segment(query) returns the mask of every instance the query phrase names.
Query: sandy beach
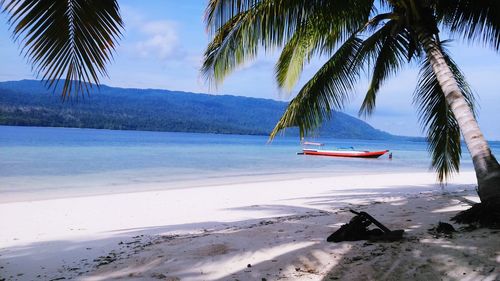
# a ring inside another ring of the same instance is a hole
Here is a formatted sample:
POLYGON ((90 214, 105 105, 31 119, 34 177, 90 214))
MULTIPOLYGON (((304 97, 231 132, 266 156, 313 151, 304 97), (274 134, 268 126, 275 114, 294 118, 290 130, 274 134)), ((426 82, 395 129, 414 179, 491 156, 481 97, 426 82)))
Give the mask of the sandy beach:
POLYGON ((476 201, 474 172, 465 172, 457 176, 446 186, 436 185, 434 173, 415 173, 325 177, 275 181, 260 181, 214 186, 203 186, 192 188, 5 203, 0 204, 0 280, 261 280, 500 280, 500 231, 489 229, 468 231, 460 230, 451 237, 444 237, 428 231, 440 221, 448 222, 451 216, 476 201), (335 243, 327 243, 325 238, 353 217, 349 209, 368 212, 391 229, 405 229, 405 237, 402 241, 390 243, 360 241, 335 243))

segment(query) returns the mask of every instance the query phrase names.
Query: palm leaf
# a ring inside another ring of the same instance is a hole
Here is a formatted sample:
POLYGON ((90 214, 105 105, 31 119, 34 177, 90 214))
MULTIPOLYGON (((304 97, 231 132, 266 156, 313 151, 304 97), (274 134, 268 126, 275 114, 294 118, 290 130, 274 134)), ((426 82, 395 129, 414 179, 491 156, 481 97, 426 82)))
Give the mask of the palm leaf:
POLYGON ((236 0, 232 1, 222 0, 214 0, 209 3, 206 13, 207 28, 215 32, 213 39, 209 44, 205 52, 202 73, 209 79, 213 79, 216 83, 222 81, 230 72, 243 63, 252 59, 256 56, 260 46, 269 49, 279 46, 291 36, 296 28, 301 22, 305 12, 315 8, 306 1, 290 0, 276 1, 268 0, 254 1, 236 0))
POLYGON ((362 40, 354 36, 344 43, 337 51, 304 86, 297 95, 290 103, 285 112, 269 136, 271 140, 282 130, 288 127, 299 126, 300 136, 303 137, 311 132, 321 124, 323 120, 330 118, 333 109, 341 110, 349 97, 356 82, 359 77, 359 65, 354 64, 357 60, 357 54, 362 44, 362 40))
POLYGON ((396 23, 395 21, 390 21, 384 25, 381 29, 373 34, 369 39, 364 42, 364 45, 369 46, 369 51, 374 61, 374 65, 372 73, 372 78, 369 87, 358 114, 366 116, 372 114, 375 107, 376 99, 377 94, 382 84, 389 76, 398 72, 406 62, 409 43, 406 38, 397 33, 394 37, 392 34, 396 23))
MULTIPOLYGON (((339 43, 344 41, 353 34, 361 32, 365 27, 367 20, 372 12, 372 3, 368 1, 362 5, 351 5, 341 6, 337 0, 335 10, 328 10, 324 9, 315 15, 308 18, 306 23, 301 26, 296 31, 284 47, 278 60, 275 68, 276 78, 279 87, 284 88, 289 91, 293 88, 300 77, 304 66, 314 55, 332 55, 336 50, 339 43)), ((369 22, 374 24, 378 23, 384 17, 378 17, 369 22)), ((341 4, 348 4, 344 0, 341 4)))
POLYGON ((295 33, 293 37, 289 40, 283 49, 277 62, 275 68, 275 74, 276 80, 279 86, 287 91, 291 91, 299 79, 304 67, 305 63, 308 62, 313 55, 315 49, 317 49, 320 41, 323 40, 323 35, 315 30, 306 27, 302 30, 295 33))
POLYGON ((391 24, 384 26, 364 40, 354 36, 347 40, 327 62, 323 66, 310 81, 306 83, 296 96, 290 103, 282 117, 273 130, 270 137, 271 139, 275 137, 278 132, 288 127, 298 126, 301 138, 309 134, 315 130, 323 121, 329 119, 333 110, 341 110, 344 106, 353 90, 356 81, 358 81, 361 70, 364 65, 371 60, 377 57, 385 39, 393 29, 391 24))
POLYGON ((489 46, 498 51, 500 50, 500 1, 496 0, 440 0, 435 3, 436 14, 439 20, 448 28, 452 35, 456 35, 470 41, 482 43, 489 46))
MULTIPOLYGON (((432 167, 436 170, 439 182, 446 181, 452 174, 459 171, 461 152, 461 148, 460 131, 457 120, 446 102, 444 94, 438 81, 428 60, 424 60, 422 64, 417 87, 414 93, 414 103, 417 107, 419 115, 419 120, 424 128, 427 132, 428 145, 432 158, 432 167)), ((474 96, 462 73, 460 71, 453 60, 443 51, 445 58, 461 89, 470 107, 474 110, 474 96)))
MULTIPOLYGON (((222 0, 218 1, 214 0, 210 2, 206 12, 207 28, 215 33, 212 40, 206 49, 202 72, 207 78, 220 82, 237 67, 255 57, 260 47, 267 51, 280 48, 290 41, 294 34, 310 21, 327 16, 331 19, 335 19, 331 13, 337 11, 343 14, 344 26, 355 26, 359 28, 360 23, 365 22, 372 10, 374 0, 319 0, 313 1, 291 0, 270 0, 252 1, 236 0, 232 1, 222 0), (363 21, 358 20, 363 17, 363 21)), ((346 38, 351 35, 348 30, 342 29, 346 38)))
POLYGON ((1 0, 2 11, 10 13, 9 22, 12 28, 13 38, 22 45, 21 51, 33 66, 35 74, 45 80, 48 86, 55 88, 60 80, 64 79, 62 90, 62 97, 66 98, 74 94, 88 93, 93 83, 98 84, 100 76, 107 76, 106 65, 112 58, 112 54, 121 35, 123 24, 119 12, 119 8, 116 0, 57 0, 53 1, 29 0, 1 0))
POLYGON ((207 7, 205 11, 205 20, 208 30, 215 32, 221 27, 235 16, 241 13, 249 10, 264 0, 209 0, 207 7))

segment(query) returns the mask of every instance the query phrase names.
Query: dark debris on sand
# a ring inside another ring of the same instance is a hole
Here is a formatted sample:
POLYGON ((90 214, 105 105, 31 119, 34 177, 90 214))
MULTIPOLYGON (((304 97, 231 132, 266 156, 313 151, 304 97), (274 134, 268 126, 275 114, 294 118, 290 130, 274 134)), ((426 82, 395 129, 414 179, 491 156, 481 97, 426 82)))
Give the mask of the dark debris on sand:
POLYGON ((350 220, 350 222, 341 226, 341 228, 336 231, 327 238, 327 242, 356 241, 363 240, 392 242, 394 241, 401 240, 403 236, 404 230, 398 230, 392 231, 390 230, 366 212, 358 212, 351 210, 349 211, 357 215, 350 220), (368 228, 372 223, 379 228, 369 229, 368 228))
POLYGON ((437 238, 443 236, 447 238, 453 238, 453 233, 458 231, 450 224, 443 222, 439 222, 437 226, 428 230, 429 233, 433 235, 437 238))

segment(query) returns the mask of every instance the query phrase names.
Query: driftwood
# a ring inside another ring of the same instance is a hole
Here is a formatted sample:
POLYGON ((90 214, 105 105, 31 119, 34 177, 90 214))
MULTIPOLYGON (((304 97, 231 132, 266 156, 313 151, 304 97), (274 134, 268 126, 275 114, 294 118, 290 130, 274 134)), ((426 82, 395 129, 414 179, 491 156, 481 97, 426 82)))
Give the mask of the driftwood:
POLYGON ((349 223, 342 225, 341 228, 336 231, 327 238, 327 242, 356 241, 360 240, 381 241, 388 241, 390 242, 402 239, 404 230, 396 230, 392 231, 385 226, 366 212, 357 212, 353 210, 349 210, 356 215, 351 219, 349 223), (379 228, 367 229, 372 223, 379 228))

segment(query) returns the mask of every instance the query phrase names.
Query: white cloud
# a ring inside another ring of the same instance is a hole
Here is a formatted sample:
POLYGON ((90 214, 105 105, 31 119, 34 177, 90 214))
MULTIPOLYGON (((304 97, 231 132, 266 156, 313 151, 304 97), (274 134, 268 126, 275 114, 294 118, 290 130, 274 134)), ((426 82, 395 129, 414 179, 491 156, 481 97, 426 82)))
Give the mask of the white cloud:
POLYGON ((142 41, 136 43, 136 49, 141 57, 155 58, 163 60, 171 57, 175 54, 176 50, 179 46, 179 39, 177 29, 178 27, 176 23, 171 21, 149 21, 141 24, 140 31, 146 38, 142 41))

